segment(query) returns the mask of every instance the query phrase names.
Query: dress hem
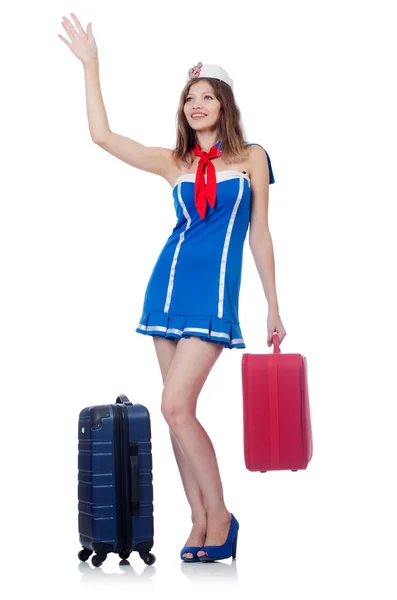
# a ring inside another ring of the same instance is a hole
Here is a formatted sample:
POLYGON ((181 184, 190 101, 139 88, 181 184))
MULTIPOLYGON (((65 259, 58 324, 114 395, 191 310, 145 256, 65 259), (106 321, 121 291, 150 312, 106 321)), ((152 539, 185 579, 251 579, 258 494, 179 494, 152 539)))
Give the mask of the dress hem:
POLYGON ((203 341, 207 341, 222 344, 225 348, 232 349, 242 349, 246 348, 239 324, 218 317, 201 315, 197 316, 179 315, 144 309, 138 326, 135 331, 140 334, 164 337, 168 339, 181 339, 182 337, 189 338, 192 336, 198 336, 203 341))

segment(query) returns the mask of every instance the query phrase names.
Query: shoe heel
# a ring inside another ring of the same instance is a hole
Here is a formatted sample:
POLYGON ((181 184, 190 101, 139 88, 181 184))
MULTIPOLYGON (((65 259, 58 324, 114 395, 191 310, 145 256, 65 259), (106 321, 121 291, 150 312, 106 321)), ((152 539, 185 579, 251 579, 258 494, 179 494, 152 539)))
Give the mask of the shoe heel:
POLYGON ((233 541, 232 548, 232 559, 234 559, 236 558, 237 544, 238 532, 237 532, 233 541))

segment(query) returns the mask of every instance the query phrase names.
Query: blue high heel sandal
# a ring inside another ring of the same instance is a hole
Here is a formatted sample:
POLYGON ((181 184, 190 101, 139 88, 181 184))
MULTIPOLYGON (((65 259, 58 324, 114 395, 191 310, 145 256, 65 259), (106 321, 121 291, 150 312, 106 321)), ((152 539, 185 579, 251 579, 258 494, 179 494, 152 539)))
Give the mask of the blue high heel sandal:
POLYGON ((223 545, 217 546, 205 546, 200 549, 208 554, 200 557, 199 555, 198 560, 202 562, 209 562, 226 559, 231 556, 234 560, 236 557, 237 543, 239 523, 232 513, 230 527, 226 541, 223 545))
POLYGON ((197 557, 197 552, 203 549, 200 547, 190 546, 186 546, 181 550, 180 557, 184 562, 197 562, 199 561, 199 557, 197 557), (190 553, 193 554, 193 558, 185 557, 182 555, 186 553, 190 553))

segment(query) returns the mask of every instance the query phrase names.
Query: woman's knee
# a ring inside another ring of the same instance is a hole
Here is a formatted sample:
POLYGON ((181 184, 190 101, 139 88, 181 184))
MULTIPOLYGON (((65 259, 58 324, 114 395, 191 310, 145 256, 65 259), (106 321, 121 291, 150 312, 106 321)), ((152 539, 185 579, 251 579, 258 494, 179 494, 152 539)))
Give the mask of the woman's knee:
POLYGON ((194 417, 195 413, 187 398, 178 397, 175 395, 171 396, 165 389, 162 394, 161 411, 166 421, 171 428, 174 429, 184 425, 188 421, 194 417))

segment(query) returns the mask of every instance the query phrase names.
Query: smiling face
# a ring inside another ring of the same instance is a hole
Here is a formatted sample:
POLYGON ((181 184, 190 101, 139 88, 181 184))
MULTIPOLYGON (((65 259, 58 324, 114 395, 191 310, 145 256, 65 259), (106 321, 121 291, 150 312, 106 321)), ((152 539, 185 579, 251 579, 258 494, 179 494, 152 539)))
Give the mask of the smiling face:
POLYGON ((215 127, 217 123, 221 108, 221 104, 215 95, 211 85, 207 80, 199 80, 190 87, 184 106, 184 113, 188 123, 193 130, 201 132, 215 127), (195 117, 196 113, 199 116, 195 117))

